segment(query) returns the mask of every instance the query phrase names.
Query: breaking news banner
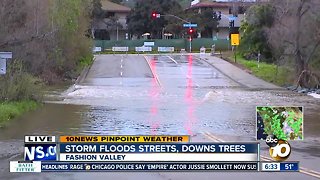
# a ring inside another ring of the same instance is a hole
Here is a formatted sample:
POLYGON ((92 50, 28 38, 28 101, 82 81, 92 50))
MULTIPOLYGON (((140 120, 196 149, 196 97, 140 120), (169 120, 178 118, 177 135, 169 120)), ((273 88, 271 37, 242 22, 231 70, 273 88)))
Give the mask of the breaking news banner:
POLYGON ((106 163, 88 162, 90 163, 82 162, 50 162, 48 161, 44 162, 36 161, 27 163, 23 162, 14 161, 10 163, 10 172, 110 172, 119 171, 123 172, 138 171, 144 171, 148 172, 153 171, 258 171, 258 162, 129 162, 118 162, 106 163))
POLYGON ((280 171, 295 172, 299 171, 299 162, 261 162, 261 171, 280 171))
MULTIPOLYGON (((158 143, 165 142, 189 142, 190 140, 189 136, 184 135, 182 136, 60 136, 60 142, 77 142, 88 143, 95 142, 99 143, 102 142, 107 143, 111 142, 113 143, 126 142, 135 143, 154 142, 158 143)), ((50 161, 57 160, 57 152, 56 150, 57 146, 56 137, 54 136, 47 136, 40 135, 36 136, 25 136, 25 140, 24 161, 50 161)))
POLYGON ((109 143, 92 143, 88 144, 78 143, 79 144, 71 143, 61 143, 60 146, 59 156, 61 161, 178 161, 182 162, 187 161, 243 161, 259 161, 259 143, 115 143, 117 144, 109 143))
POLYGON ((176 170, 187 171, 191 170, 198 171, 215 171, 219 170, 242 171, 259 171, 259 155, 260 147, 258 142, 240 143, 191 143, 189 136, 90 136, 45 136, 39 135, 37 136, 25 136, 25 153, 24 161, 14 161, 10 162, 10 172, 39 172, 62 171, 159 171, 172 171, 176 170))

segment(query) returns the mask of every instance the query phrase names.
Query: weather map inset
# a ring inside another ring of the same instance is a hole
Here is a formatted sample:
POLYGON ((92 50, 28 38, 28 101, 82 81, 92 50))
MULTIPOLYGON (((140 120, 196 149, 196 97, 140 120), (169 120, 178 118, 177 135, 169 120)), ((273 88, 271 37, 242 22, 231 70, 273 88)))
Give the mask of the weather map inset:
POLYGON ((257 140, 265 140, 268 135, 275 135, 278 139, 287 140, 303 140, 303 107, 298 107, 292 106, 294 107, 282 106, 262 106, 260 107, 256 107, 257 133, 257 140))

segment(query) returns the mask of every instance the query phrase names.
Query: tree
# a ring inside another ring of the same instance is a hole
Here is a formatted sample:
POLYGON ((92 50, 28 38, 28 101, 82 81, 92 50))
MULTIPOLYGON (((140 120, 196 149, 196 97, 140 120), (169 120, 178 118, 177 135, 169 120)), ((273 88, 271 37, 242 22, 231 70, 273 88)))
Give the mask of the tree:
POLYGON ((307 87, 311 88, 320 85, 319 81, 319 77, 315 72, 319 73, 320 67, 310 67, 310 65, 316 61, 319 56, 320 40, 320 10, 319 12, 320 2, 316 0, 274 0, 270 3, 275 10, 275 20, 272 27, 268 28, 268 41, 277 54, 277 58, 282 58, 294 64, 296 77, 297 86, 307 87))
POLYGON ((84 0, 70 0, 66 1, 62 0, 56 0, 54 8, 52 11, 53 24, 58 30, 55 36, 55 40, 51 43, 54 45, 53 50, 50 55, 54 58, 53 65, 52 69, 57 73, 63 75, 64 78, 72 78, 75 72, 74 70, 76 66, 80 63, 79 61, 84 58, 89 56, 91 54, 92 44, 91 40, 86 36, 88 28, 90 27, 90 17, 91 9, 92 5, 90 1, 84 0))
POLYGON ((91 40, 85 36, 90 26, 90 19, 89 15, 91 8, 91 1, 83 0, 35 0, 31 1, 27 0, 1 0, 0 5, 0 51, 12 51, 13 57, 7 64, 7 74, 0 76, 0 101, 13 101, 37 99, 42 82, 52 83, 67 79, 75 78, 84 63, 91 62, 91 40))
POLYGON ((14 59, 18 59, 22 61, 23 69, 32 74, 41 78, 48 83, 58 81, 65 78, 69 79, 77 76, 77 67, 82 59, 91 56, 91 49, 92 43, 90 39, 85 36, 90 28, 90 14, 92 7, 91 1, 83 0, 36 0, 32 1, 24 0, 4 0, 0 2, 0 22, 3 26, 0 26, 0 49, 3 51, 13 51, 14 59))
POLYGON ((92 3, 92 9, 90 18, 91 20, 91 36, 94 40, 95 36, 94 38, 95 31, 94 27, 99 23, 99 21, 103 20, 105 16, 105 12, 102 9, 102 7, 101 0, 93 0, 92 3))
MULTIPOLYGON (((142 34, 149 32, 152 38, 161 38, 163 31, 169 23, 171 26, 167 28, 172 30, 177 21, 172 19, 174 17, 163 17, 153 20, 151 16, 151 12, 155 11, 164 15, 171 14, 180 16, 182 11, 181 5, 174 0, 153 1, 155 0, 138 0, 135 6, 132 10, 132 12, 128 15, 127 19, 128 29, 131 34, 136 35, 139 39, 142 34)), ((182 22, 180 24, 182 27, 182 22)))
POLYGON ((113 16, 111 17, 110 17, 107 19, 102 21, 107 25, 107 29, 110 30, 115 30, 117 33, 117 41, 118 39, 118 31, 122 29, 123 29, 123 28, 122 24, 118 21, 119 19, 117 17, 113 16))
POLYGON ((0 46, 6 46, 4 45, 10 43, 7 41, 12 41, 9 39, 13 39, 18 34, 20 34, 19 30, 27 23, 26 20, 27 20, 26 11, 27 5, 26 7, 26 2, 22 1, 20 4, 19 0, 13 0, 11 1, 1 1, 0 4, 0 22, 1 26, 0 31, 0 46), (11 33, 7 32, 11 31, 11 33))
POLYGON ((239 49, 243 56, 249 59, 256 56, 260 52, 263 56, 265 61, 269 62, 273 62, 273 56, 272 51, 270 45, 267 40, 268 38, 267 32, 267 28, 271 27, 273 24, 274 14, 274 10, 271 5, 267 4, 263 4, 261 5, 256 5, 252 6, 247 10, 246 15, 245 21, 241 25, 240 29, 243 33, 242 32, 241 43, 239 49))
POLYGON ((189 12, 188 19, 193 23, 197 23, 198 25, 197 29, 200 33, 201 31, 201 37, 208 37, 212 38, 214 32, 218 32, 218 27, 219 21, 218 16, 218 12, 215 13, 217 14, 214 14, 212 9, 210 8, 204 8, 206 9, 201 9, 201 13, 199 14, 198 10, 193 10, 189 12))

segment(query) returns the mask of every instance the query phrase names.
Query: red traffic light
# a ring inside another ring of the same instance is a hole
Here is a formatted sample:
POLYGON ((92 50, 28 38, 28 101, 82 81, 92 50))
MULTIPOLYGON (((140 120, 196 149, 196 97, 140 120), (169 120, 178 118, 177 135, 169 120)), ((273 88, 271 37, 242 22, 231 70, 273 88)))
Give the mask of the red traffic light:
POLYGON ((188 30, 188 34, 192 35, 194 33, 194 29, 190 28, 188 30))
POLYGON ((151 15, 152 19, 160 18, 160 14, 155 11, 153 11, 151 15))

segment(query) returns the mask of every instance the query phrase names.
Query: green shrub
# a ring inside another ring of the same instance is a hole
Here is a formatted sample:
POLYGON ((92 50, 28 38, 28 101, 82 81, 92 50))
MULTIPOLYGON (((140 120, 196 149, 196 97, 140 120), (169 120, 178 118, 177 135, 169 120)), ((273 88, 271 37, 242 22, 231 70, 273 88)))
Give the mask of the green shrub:
MULTIPOLYGON (((292 75, 293 77, 291 70, 287 67, 281 66, 277 67, 277 65, 263 62, 260 62, 258 67, 258 62, 255 60, 246 60, 238 54, 237 59, 237 63, 242 65, 247 69, 249 69, 252 73, 254 75, 264 80, 275 84, 279 86, 285 86, 293 84, 291 81, 292 75)), ((229 59, 233 59, 231 60, 234 61, 234 56, 230 56, 229 59)))
POLYGON ((11 101, 18 101, 29 100, 40 101, 42 98, 42 91, 41 93, 42 84, 40 80, 39 79, 24 71, 23 68, 22 62, 18 60, 12 60, 8 65, 7 74, 5 75, 0 76, 0 102, 11 101))
POLYGON ((15 118, 22 115, 24 113, 33 110, 35 110, 39 105, 40 104, 34 101, 30 101, 24 100, 26 101, 14 102, 4 102, 0 103, 0 127, 3 127, 8 120, 15 118))

